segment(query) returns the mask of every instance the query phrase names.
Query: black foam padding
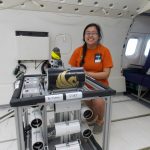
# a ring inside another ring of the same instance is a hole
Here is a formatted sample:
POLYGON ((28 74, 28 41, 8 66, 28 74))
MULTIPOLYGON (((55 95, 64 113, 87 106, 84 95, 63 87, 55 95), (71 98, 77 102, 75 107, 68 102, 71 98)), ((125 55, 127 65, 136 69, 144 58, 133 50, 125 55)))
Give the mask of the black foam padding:
POLYGON ((58 69, 54 68, 49 68, 48 71, 48 90, 62 89, 75 88, 79 88, 83 87, 85 80, 85 75, 84 71, 82 67, 78 67, 80 68, 72 68, 68 69, 64 70, 66 69, 56 68, 58 69), (71 83, 69 82, 71 78, 75 78, 75 80, 71 83))

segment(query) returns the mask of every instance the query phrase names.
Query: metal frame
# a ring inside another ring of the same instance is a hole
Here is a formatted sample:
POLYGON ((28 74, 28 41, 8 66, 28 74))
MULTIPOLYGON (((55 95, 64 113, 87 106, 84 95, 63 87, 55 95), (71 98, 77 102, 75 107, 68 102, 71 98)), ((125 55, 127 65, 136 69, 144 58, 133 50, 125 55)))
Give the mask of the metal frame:
MULTIPOLYGON (((111 116, 111 106, 112 102, 111 101, 111 97, 107 97, 104 99, 106 99, 105 120, 104 124, 103 139, 103 150, 109 150, 109 140, 110 132, 111 116)), ((22 115, 23 111, 23 107, 15 107, 15 112, 16 126, 17 136, 18 150, 25 150, 24 137, 22 122, 23 123, 22 115)), ((44 132, 45 136, 43 137, 47 137, 47 131, 44 132)), ((43 126, 46 126, 46 122, 45 122, 47 120, 45 119, 44 118, 45 125, 43 126)), ((46 138, 44 139, 46 143, 48 142, 46 138)), ((46 116, 46 113, 45 114, 46 116)))
POLYGON ((142 91, 143 87, 144 86, 138 85, 138 91, 137 95, 132 93, 131 94, 136 97, 137 97, 137 100, 142 100, 148 103, 150 103, 150 100, 148 100, 142 97, 148 92, 149 92, 150 89, 146 89, 144 93, 142 95, 142 91))
MULTIPOLYGON (((108 150, 109 148, 109 139, 110 133, 111 115, 111 98, 110 96, 115 94, 115 91, 109 88, 108 89, 108 93, 103 91, 104 92, 100 93, 101 95, 102 93, 102 96, 98 95, 94 96, 96 94, 99 94, 98 90, 94 94, 89 92, 86 92, 83 98, 78 98, 79 101, 91 99, 99 97, 104 97, 105 101, 106 101, 105 117, 103 133, 103 150, 108 150)), ((12 98, 11 103, 10 103, 15 110, 16 128, 17 136, 18 150, 26 150, 25 147, 25 142, 23 130, 23 112, 25 107, 28 107, 32 105, 33 104, 32 101, 30 105, 29 103, 26 105, 25 101, 22 105, 22 102, 19 97, 21 90, 19 89, 17 89, 17 95, 15 92, 12 98), (15 108, 14 106, 15 104, 15 108)), ((37 101, 36 104, 42 105, 40 104, 44 105, 44 117, 43 119, 44 125, 43 127, 45 128, 44 133, 44 141, 48 146, 47 126, 47 114, 46 109, 45 109, 48 103, 49 102, 44 102, 40 100, 39 104, 37 101)), ((89 79, 89 83, 94 85, 96 81, 89 79)), ((102 85, 97 85, 96 88, 97 89, 99 88, 97 87, 102 85)), ((102 88, 100 89, 104 89, 106 88, 102 86, 102 88)), ((27 99, 21 99, 27 101, 29 100, 27 99)), ((34 102, 35 102, 35 97, 34 100, 33 98, 34 102)), ((38 97, 37 100, 38 102, 38 97)), ((21 85, 23 85, 22 83, 21 85)), ((47 149, 46 147, 45 149, 47 149)))
POLYGON ((111 123, 111 119, 112 105, 111 97, 107 97, 105 98, 106 102, 105 117, 104 127, 103 142, 103 150, 109 150, 109 143, 110 137, 109 139, 110 135, 110 131, 111 123))

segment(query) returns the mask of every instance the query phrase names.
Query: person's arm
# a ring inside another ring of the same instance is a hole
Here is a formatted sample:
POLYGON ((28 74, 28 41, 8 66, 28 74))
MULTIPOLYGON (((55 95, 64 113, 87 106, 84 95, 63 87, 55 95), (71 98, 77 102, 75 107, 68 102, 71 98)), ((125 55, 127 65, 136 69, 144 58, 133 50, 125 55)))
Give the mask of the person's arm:
POLYGON ((112 68, 104 68, 103 72, 91 72, 85 71, 85 73, 89 76, 93 77, 93 78, 98 80, 103 79, 107 79, 109 76, 111 69, 112 68))

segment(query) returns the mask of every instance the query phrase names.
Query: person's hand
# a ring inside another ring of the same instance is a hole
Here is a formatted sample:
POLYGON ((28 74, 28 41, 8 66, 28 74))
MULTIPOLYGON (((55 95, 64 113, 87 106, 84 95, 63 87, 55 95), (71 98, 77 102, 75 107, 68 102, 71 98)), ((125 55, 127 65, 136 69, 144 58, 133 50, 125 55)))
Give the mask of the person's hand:
POLYGON ((84 71, 85 75, 88 75, 88 73, 85 69, 84 71))
POLYGON ((92 74, 92 72, 86 71, 85 70, 85 74, 88 76, 91 76, 92 74))

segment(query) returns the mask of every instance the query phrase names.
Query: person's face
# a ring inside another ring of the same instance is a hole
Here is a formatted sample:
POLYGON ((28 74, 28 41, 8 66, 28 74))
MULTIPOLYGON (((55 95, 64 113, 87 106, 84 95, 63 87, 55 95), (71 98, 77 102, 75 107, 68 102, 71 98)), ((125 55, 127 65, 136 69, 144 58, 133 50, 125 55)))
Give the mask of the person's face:
POLYGON ((85 32, 84 39, 88 46, 89 44, 89 46, 92 45, 90 46, 95 45, 98 43, 99 38, 100 38, 96 29, 96 27, 92 26, 93 27, 88 27, 85 32))

